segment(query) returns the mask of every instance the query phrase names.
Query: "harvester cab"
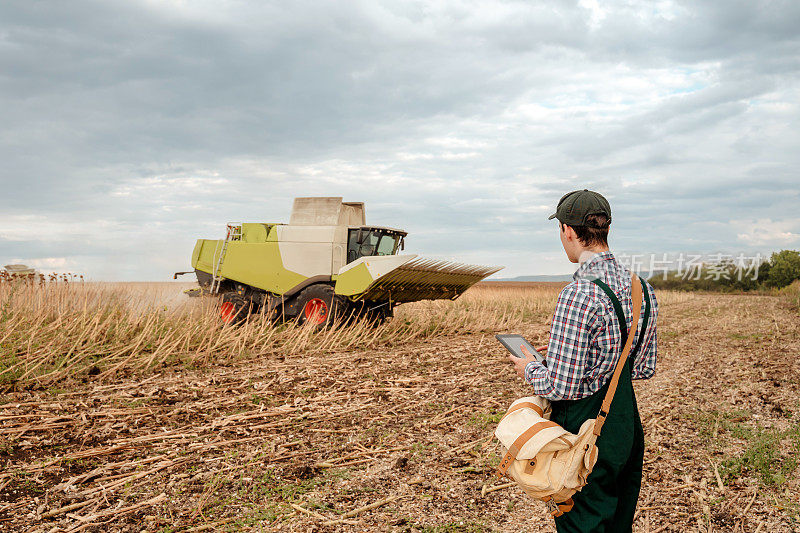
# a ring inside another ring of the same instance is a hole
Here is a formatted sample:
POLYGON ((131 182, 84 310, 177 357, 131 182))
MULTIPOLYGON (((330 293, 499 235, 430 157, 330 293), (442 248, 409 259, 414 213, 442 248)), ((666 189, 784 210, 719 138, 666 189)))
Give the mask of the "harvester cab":
POLYGON ((386 228, 364 226, 357 228, 348 228, 347 264, 365 256, 377 256, 394 255, 400 250, 404 250, 404 239, 407 233, 401 230, 386 228))
POLYGON ((295 198, 289 223, 228 223, 225 238, 220 240, 197 240, 191 262, 202 292, 222 295, 220 311, 224 323, 234 323, 244 319, 249 313, 263 312, 269 316, 325 324, 335 319, 363 315, 379 320, 391 316, 395 306, 401 303, 427 299, 455 299, 476 282, 498 271, 501 267, 487 267, 425 259, 412 255, 398 255, 404 248, 405 231, 396 228, 366 225, 364 203, 343 202, 341 197, 295 198))

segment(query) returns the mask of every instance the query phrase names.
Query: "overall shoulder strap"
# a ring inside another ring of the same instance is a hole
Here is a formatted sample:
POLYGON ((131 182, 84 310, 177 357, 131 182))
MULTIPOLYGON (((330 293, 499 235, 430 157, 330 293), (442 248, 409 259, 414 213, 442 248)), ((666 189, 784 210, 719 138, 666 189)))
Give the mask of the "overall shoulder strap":
POLYGON ((625 328, 626 322, 626 318, 621 303, 614 293, 606 283, 599 279, 594 279, 593 282, 605 292, 612 302, 620 327, 621 339, 621 345, 624 346, 627 341, 628 332, 625 328))
MULTIPOLYGON (((641 326, 636 344, 629 356, 633 360, 640 349, 642 345, 649 321, 651 310, 651 305, 649 295, 649 291, 645 283, 640 279, 643 294, 642 298, 645 308, 644 316, 642 317, 641 326)), ((628 333, 622 325, 626 323, 625 316, 621 304, 616 296, 607 284, 599 279, 591 281, 597 285, 608 295, 611 300, 620 325, 621 339, 621 344, 624 346, 627 340, 628 333)))
POLYGON ((642 317, 641 326, 636 344, 629 356, 631 360, 635 360, 635 358, 642 346, 648 325, 651 312, 651 305, 649 295, 649 291, 644 281, 640 279, 643 293, 643 300, 645 307, 644 316, 642 317))
POLYGON ((623 347, 604 398, 600 411, 595 421, 593 433, 599 436, 609 411, 625 361, 630 353, 633 339, 635 335, 641 310, 644 283, 632 272, 631 286, 633 307, 632 312, 633 319, 629 333, 625 331, 626 320, 619 301, 607 285, 600 280, 592 280, 596 284, 608 294, 611 299, 620 322, 620 329, 623 340, 623 347))

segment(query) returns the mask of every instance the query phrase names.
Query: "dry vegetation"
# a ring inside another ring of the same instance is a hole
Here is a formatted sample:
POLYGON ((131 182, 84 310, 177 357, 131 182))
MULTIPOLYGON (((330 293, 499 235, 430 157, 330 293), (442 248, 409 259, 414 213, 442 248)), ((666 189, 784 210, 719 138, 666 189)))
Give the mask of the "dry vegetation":
MULTIPOLYGON (((514 376, 492 334, 513 329, 542 342, 558 288, 551 285, 482 285, 455 302, 425 302, 399 307, 395 320, 374 329, 361 324, 320 332, 288 325, 276 327, 257 317, 239 328, 219 328, 211 301, 183 297, 175 284, 49 284, 0 284, 0 383, 5 395, 0 410, 0 529, 11 531, 309 531, 555 531, 541 505, 491 477, 498 450, 490 434, 507 404, 528 392, 514 376)), ((797 457, 800 453, 800 331, 796 292, 773 296, 660 293, 659 370, 654 379, 636 385, 647 438, 644 485, 636 531, 796 531, 800 525, 797 457)))
POLYGON ((496 331, 518 326, 535 317, 543 317, 550 302, 550 291, 545 287, 528 290, 523 293, 510 288, 496 288, 488 298, 486 288, 476 289, 456 302, 444 301, 417 303, 399 307, 396 319, 377 327, 361 322, 345 328, 334 328, 321 332, 291 324, 276 326, 262 316, 255 316, 239 328, 221 328, 215 300, 208 298, 191 299, 174 290, 177 284, 109 284, 60 282, 43 285, 35 283, 0 283, 0 301, 3 307, 2 351, 0 355, 0 383, 10 386, 48 385, 72 377, 98 373, 98 379, 112 378, 177 362, 202 367, 215 363, 227 363, 244 358, 316 351, 336 351, 392 345, 439 336, 496 331))

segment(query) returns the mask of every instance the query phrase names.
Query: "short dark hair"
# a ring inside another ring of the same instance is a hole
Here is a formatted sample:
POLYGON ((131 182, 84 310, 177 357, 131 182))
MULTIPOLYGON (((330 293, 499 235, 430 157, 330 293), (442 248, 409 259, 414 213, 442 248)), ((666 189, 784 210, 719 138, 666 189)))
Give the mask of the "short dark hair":
MULTIPOLYGON (((571 226, 575 232, 581 244, 588 247, 597 245, 608 246, 608 236, 610 224, 610 218, 604 214, 591 214, 586 216, 586 225, 571 226)), ((568 224, 561 224, 564 226, 568 224)), ((562 231, 565 229, 562 227, 562 231)))

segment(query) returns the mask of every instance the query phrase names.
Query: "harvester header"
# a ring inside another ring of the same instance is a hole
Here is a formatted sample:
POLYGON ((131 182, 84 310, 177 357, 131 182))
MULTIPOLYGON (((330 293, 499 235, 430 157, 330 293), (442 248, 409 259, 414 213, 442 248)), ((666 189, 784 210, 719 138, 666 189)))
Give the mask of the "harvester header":
POLYGON ((360 202, 343 202, 341 197, 295 198, 289 223, 229 223, 223 240, 198 239, 194 249, 191 263, 202 291, 222 295, 221 311, 224 322, 236 322, 251 312, 261 310, 272 315, 324 323, 336 316, 343 317, 362 313, 378 319, 389 317, 397 304, 427 299, 455 299, 475 283, 501 269, 420 258, 415 255, 397 255, 403 249, 407 232, 397 228, 367 225, 364 204, 360 202))

